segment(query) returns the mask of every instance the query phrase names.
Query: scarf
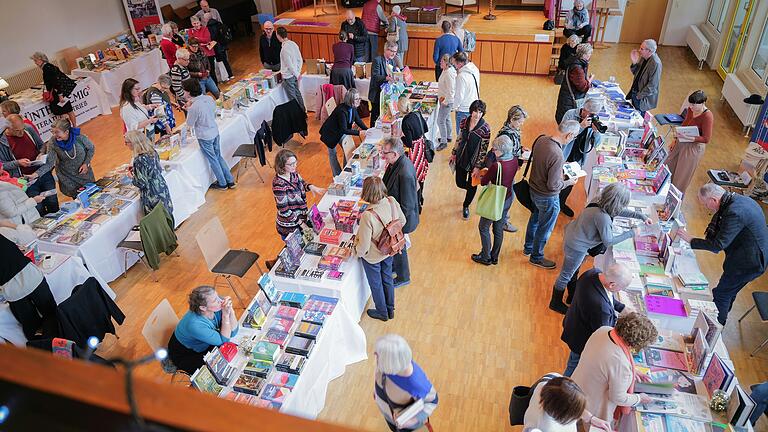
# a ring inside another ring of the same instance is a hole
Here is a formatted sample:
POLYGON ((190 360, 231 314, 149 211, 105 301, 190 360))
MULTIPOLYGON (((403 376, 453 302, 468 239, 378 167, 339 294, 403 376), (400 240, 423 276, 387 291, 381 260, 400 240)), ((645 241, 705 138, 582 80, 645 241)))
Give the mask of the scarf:
POLYGON ((20 184, 17 178, 12 177, 9 172, 4 170, 0 167, 0 181, 12 184, 23 189, 24 185, 20 184))
POLYGON ((708 240, 714 240, 718 233, 725 213, 727 209, 733 201, 734 193, 732 192, 725 192, 725 194, 721 197, 719 209, 713 216, 705 231, 705 238, 708 240))
POLYGON ((572 12, 572 25, 575 27, 582 23, 587 22, 588 18, 586 6, 584 6, 581 10, 573 9, 572 12))
MULTIPOLYGON (((632 375, 632 380, 627 391, 629 394, 634 392, 635 379, 634 372, 634 361, 628 345, 618 334, 614 328, 609 331, 609 336, 615 344, 620 347, 627 357, 631 367, 632 375)), ((618 420, 623 415, 627 415, 631 413, 632 407, 626 406, 617 406, 614 412, 614 419, 618 420)))
POLYGON ((60 141, 57 139, 55 139, 56 145, 60 148, 65 151, 71 151, 77 138, 80 134, 80 128, 71 127, 69 130, 69 135, 67 141, 60 141))
POLYGON ((509 125, 505 124, 499 131, 497 136, 504 135, 510 138, 512 145, 512 158, 519 158, 522 154, 522 147, 520 134, 520 130, 516 129, 509 125))

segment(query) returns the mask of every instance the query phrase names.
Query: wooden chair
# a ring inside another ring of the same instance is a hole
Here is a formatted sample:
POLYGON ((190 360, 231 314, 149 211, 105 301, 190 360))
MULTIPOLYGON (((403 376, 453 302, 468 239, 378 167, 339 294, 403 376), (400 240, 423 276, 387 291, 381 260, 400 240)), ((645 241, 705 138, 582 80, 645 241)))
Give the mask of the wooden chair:
MULTIPOLYGON (((753 299, 755 304, 743 314, 741 318, 737 321, 740 323, 752 310, 757 309, 761 320, 764 323, 768 322, 768 292, 761 292, 757 291, 752 293, 753 299)), ((750 357, 752 357, 768 344, 768 337, 762 343, 751 352, 750 357)))
POLYGON ((476 6, 476 13, 480 14, 480 6, 478 0, 445 0, 444 13, 447 14, 448 12, 448 6, 456 7, 461 9, 462 17, 465 13, 465 6, 476 6))
MULTIPOLYGON (((167 348, 167 344, 179 321, 178 317, 167 299, 163 299, 154 309, 146 320, 142 330, 142 334, 153 352, 163 348, 167 348)), ((171 383, 185 381, 174 381, 178 374, 186 376, 185 382, 189 382, 189 375, 185 372, 177 369, 169 359, 163 361, 163 371, 171 375, 171 383)))
POLYGON ((317 10, 319 6, 321 11, 321 15, 326 15, 325 8, 328 7, 333 6, 335 10, 335 14, 338 15, 339 14, 338 10, 338 6, 336 0, 313 0, 313 16, 316 17, 318 16, 317 10))

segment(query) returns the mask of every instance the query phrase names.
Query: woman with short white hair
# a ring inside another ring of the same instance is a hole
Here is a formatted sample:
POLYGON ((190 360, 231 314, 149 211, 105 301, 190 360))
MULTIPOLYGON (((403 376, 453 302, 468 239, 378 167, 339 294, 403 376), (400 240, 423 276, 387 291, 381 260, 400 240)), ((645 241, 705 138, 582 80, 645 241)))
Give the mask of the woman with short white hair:
POLYGON ((65 74, 55 65, 49 62, 47 55, 41 52, 35 52, 30 58, 42 71, 44 85, 46 90, 43 94, 44 101, 49 103, 49 107, 54 116, 60 117, 65 116, 73 127, 76 125, 76 118, 71 101, 69 97, 76 86, 75 82, 65 74))
POLYGON ((588 41, 591 36, 592 30, 590 23, 589 14, 586 8, 584 0, 575 0, 573 8, 567 12, 564 32, 564 36, 567 38, 574 34, 580 36, 584 42, 588 41))
POLYGON ((169 67, 172 68, 175 63, 176 59, 176 52, 178 48, 177 44, 173 42, 173 27, 169 23, 165 23, 161 28, 162 37, 159 46, 162 53, 169 67))
POLYGON ((376 362, 374 398, 390 429, 395 432, 416 430, 428 423, 429 417, 437 406, 438 400, 437 392, 419 365, 413 360, 411 348, 403 337, 395 334, 388 334, 376 340, 374 354, 376 362), (409 420, 398 426, 396 420, 398 414, 419 401, 423 401, 423 409, 409 420))

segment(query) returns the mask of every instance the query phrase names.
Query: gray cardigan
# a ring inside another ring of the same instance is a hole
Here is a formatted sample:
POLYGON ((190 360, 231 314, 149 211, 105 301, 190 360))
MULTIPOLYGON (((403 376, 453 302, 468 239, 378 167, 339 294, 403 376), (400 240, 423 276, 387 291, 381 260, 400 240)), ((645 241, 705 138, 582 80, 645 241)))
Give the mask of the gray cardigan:
MULTIPOLYGON (((569 223, 565 229, 564 245, 571 249, 585 251, 602 243, 606 246, 611 246, 627 239, 633 237, 633 231, 629 230, 615 237, 612 232, 612 219, 605 211, 598 207, 586 207, 577 218, 569 223)), ((619 215, 621 216, 635 218, 644 220, 647 217, 641 213, 628 210, 623 210, 619 215)))
POLYGON ((658 103, 658 99, 662 69, 662 64, 660 59, 656 53, 646 60, 642 60, 636 64, 631 65, 630 69, 633 75, 637 74, 640 70, 643 61, 648 62, 638 78, 637 92, 635 96, 637 103, 635 108, 641 111, 647 111, 656 108, 658 103))

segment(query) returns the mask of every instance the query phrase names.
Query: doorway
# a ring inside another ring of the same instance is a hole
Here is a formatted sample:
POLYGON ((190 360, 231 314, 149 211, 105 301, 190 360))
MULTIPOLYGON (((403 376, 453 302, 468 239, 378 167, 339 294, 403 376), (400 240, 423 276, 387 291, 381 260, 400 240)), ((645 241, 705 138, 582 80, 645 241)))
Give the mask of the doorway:
POLYGON ((621 33, 619 41, 623 43, 629 43, 638 44, 647 39, 659 40, 662 26, 666 12, 668 0, 627 0, 626 6, 623 15, 621 33))

